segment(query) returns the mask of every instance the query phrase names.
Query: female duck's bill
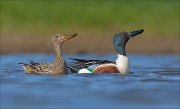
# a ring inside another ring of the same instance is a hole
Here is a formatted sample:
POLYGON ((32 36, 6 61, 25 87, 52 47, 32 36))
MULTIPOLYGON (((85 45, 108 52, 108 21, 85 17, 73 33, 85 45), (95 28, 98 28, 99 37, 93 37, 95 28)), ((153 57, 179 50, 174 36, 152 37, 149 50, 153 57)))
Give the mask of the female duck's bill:
POLYGON ((72 34, 69 34, 61 36, 63 37, 63 41, 69 40, 70 39, 76 36, 78 34, 76 33, 72 34))

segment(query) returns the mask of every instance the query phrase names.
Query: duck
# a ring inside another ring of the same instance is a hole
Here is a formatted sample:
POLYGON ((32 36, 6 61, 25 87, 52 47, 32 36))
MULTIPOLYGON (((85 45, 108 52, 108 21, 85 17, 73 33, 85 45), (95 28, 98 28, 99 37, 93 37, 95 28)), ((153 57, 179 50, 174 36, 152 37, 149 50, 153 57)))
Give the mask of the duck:
POLYGON ((72 34, 65 34, 67 35, 59 34, 55 35, 51 37, 53 47, 54 55, 55 58, 53 63, 49 64, 50 63, 40 63, 32 61, 31 60, 29 64, 21 62, 18 64, 21 64, 24 69, 25 73, 34 74, 51 74, 58 75, 67 74, 68 72, 68 68, 66 63, 61 53, 61 47, 65 41, 66 41, 76 36, 78 34, 76 33, 72 34))
POLYGON ((111 73, 115 73, 126 74, 130 72, 128 57, 125 48, 128 41, 135 36, 139 35, 139 34, 143 33, 144 29, 139 29, 131 32, 127 32, 123 31, 119 33, 115 33, 114 38, 113 36, 113 41, 114 47, 117 53, 117 59, 115 61, 105 60, 90 60, 82 59, 68 58, 74 61, 72 66, 67 67, 72 71, 70 72, 77 73, 111 73))

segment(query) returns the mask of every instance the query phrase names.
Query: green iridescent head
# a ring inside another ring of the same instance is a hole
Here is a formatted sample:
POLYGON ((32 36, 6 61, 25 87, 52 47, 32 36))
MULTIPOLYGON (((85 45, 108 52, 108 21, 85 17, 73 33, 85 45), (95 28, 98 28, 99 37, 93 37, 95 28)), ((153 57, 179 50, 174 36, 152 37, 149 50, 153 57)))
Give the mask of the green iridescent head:
POLYGON ((142 33, 144 30, 145 29, 141 29, 139 30, 138 30, 130 32, 125 32, 117 33, 114 35, 114 39, 113 40, 114 46, 118 54, 126 56, 125 48, 126 44, 130 38, 131 38, 137 35, 142 33))

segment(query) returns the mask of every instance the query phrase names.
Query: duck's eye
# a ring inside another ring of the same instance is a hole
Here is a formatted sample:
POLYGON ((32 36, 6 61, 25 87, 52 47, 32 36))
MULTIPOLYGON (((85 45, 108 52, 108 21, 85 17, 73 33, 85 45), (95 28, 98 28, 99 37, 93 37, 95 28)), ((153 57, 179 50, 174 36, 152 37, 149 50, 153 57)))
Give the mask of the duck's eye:
POLYGON ((54 37, 56 38, 60 37, 58 36, 54 37))

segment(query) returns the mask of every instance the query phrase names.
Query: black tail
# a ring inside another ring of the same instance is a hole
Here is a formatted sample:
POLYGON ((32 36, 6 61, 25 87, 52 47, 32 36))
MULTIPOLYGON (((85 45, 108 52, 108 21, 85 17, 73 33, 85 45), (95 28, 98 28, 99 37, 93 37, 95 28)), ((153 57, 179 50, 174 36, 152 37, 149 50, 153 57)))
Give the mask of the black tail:
POLYGON ((21 62, 17 63, 21 65, 26 65, 26 63, 21 62))
POLYGON ((68 67, 72 73, 78 73, 79 69, 75 68, 72 66, 68 66, 68 67))

